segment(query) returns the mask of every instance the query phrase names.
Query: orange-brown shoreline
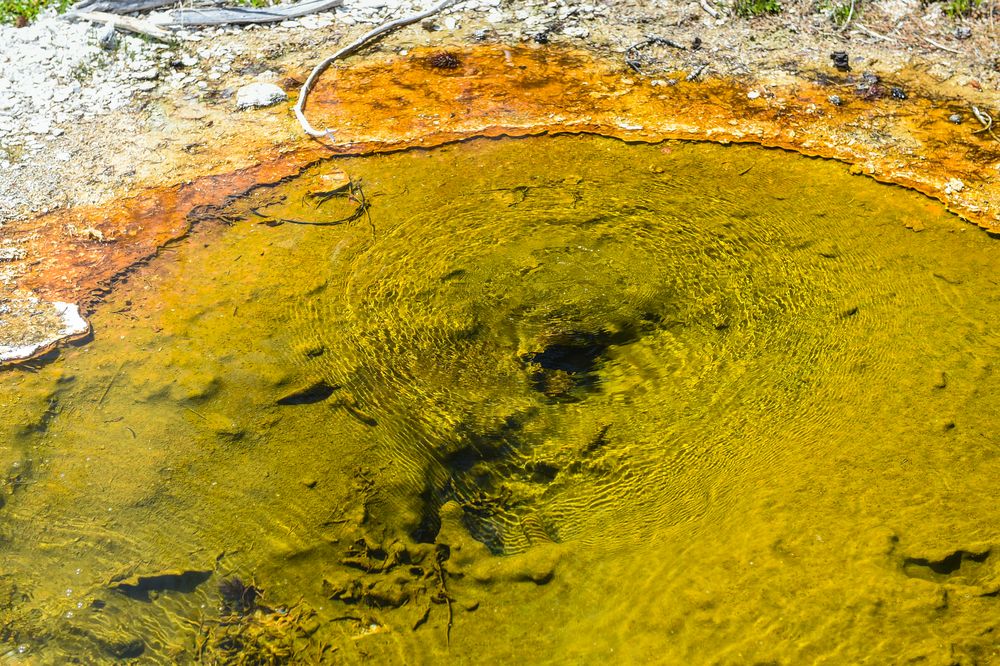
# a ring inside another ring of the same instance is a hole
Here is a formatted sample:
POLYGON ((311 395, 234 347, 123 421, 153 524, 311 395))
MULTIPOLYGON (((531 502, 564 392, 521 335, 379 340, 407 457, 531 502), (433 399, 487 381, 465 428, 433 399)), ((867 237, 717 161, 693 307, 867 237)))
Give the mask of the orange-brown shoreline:
MULTIPOLYGON (((1000 234, 1000 143, 981 128, 964 99, 949 98, 915 75, 908 80, 865 84, 858 75, 845 75, 832 70, 769 85, 729 79, 687 80, 683 73, 653 80, 585 52, 548 47, 490 46, 448 48, 457 57, 458 67, 435 68, 429 56, 442 49, 415 49, 404 57, 382 62, 343 65, 328 70, 308 99, 307 114, 314 126, 335 129, 330 140, 274 145, 254 156, 253 166, 229 172, 210 174, 182 184, 150 183, 148 188, 106 205, 55 211, 18 226, 6 239, 25 249, 24 258, 6 263, 13 276, 8 288, 11 294, 32 294, 48 301, 64 301, 92 308, 117 278, 190 230, 194 213, 257 187, 292 177, 308 165, 326 157, 431 147, 477 137, 515 137, 552 133, 592 133, 628 141, 655 142, 669 139, 749 143, 847 162, 856 173, 915 190, 944 203, 950 210, 993 234, 1000 234), (948 119, 956 113, 964 119, 959 125, 948 119)), ((207 152, 232 153, 239 145, 208 146, 207 152)))

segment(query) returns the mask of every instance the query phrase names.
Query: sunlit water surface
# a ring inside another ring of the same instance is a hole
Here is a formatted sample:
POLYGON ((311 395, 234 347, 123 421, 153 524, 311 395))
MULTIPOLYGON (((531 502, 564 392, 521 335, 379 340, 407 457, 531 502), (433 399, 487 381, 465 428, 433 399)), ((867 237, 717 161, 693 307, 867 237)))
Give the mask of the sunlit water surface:
POLYGON ((203 211, 195 233, 131 275, 92 316, 97 338, 48 364, 0 374, 4 487, 0 508, 0 654, 13 663, 223 662, 237 654, 308 662, 448 663, 827 663, 907 661, 987 663, 1000 657, 1000 370, 1000 278, 997 242, 918 195, 849 175, 845 166, 757 148, 674 143, 645 146, 583 136, 464 143, 436 150, 329 161, 276 188, 259 190, 221 211, 203 211), (223 599, 218 585, 234 575, 264 591, 246 604, 223 599))

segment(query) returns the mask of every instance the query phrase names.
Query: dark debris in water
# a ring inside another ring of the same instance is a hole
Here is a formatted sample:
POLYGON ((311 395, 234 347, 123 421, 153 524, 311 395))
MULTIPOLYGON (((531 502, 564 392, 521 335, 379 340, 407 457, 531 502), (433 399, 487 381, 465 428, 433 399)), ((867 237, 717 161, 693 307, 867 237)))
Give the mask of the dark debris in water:
POLYGON ((282 406, 312 404, 328 399, 340 386, 332 385, 323 380, 321 380, 303 388, 292 392, 278 399, 277 404, 282 406))
POLYGON ((240 615, 245 615, 252 612, 258 608, 258 601, 263 598, 263 591, 253 583, 246 583, 237 575, 222 581, 219 585, 219 591, 222 601, 223 612, 234 613, 240 615))
POLYGON ((147 602, 151 600, 151 593, 157 593, 167 591, 175 591, 185 593, 192 592, 212 575, 212 571, 206 570, 176 570, 147 575, 136 575, 112 582, 111 587, 117 591, 133 599, 147 602))

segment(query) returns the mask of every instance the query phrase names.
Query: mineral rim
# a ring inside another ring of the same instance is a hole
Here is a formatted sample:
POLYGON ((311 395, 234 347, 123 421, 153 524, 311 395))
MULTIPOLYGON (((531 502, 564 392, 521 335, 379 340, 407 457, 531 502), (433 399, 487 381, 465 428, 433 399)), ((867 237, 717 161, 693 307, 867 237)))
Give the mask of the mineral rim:
MULTIPOLYGON (((8 277, 0 311, 0 364, 22 361, 48 351, 59 341, 87 336, 86 322, 74 319, 76 306, 86 312, 129 270, 156 255, 160 247, 187 234, 202 208, 222 205, 227 199, 294 175, 313 162, 329 157, 435 146, 475 137, 523 136, 550 133, 592 133, 629 141, 656 142, 672 139, 753 143, 846 162, 854 173, 913 189, 944 203, 948 209, 992 234, 1000 234, 1000 139, 985 124, 953 123, 955 113, 968 117, 993 114, 943 90, 916 71, 889 82, 865 73, 841 73, 831 68, 814 69, 780 81, 747 83, 736 79, 703 79, 694 71, 651 76, 587 52, 562 48, 490 45, 413 49, 404 57, 338 63, 324 74, 309 97, 306 112, 313 126, 332 130, 325 140, 276 144, 254 154, 254 166, 226 173, 214 173, 183 183, 157 183, 131 197, 101 206, 61 210, 39 217, 7 234, 5 243, 20 250, 2 255, 8 277), (448 67, 438 66, 442 52, 448 54, 448 67)), ((211 149, 221 153, 239 148, 219 145, 211 149)))

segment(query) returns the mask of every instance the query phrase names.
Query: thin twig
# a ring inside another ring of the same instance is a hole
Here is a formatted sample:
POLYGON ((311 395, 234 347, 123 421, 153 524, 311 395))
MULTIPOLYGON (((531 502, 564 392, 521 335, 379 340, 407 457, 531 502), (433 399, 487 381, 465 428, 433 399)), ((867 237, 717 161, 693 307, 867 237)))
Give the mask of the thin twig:
POLYGON ((936 42, 925 36, 921 35, 920 37, 922 40, 935 47, 948 52, 959 55, 962 55, 961 51, 946 46, 936 42))
POLYGON ((445 0, 437 6, 423 12, 391 21, 380 26, 367 33, 321 62, 314 68, 303 85, 294 108, 295 114, 305 132, 314 137, 323 137, 333 135, 332 129, 317 130, 311 126, 304 114, 304 108, 308 94, 319 75, 335 61, 353 53, 371 41, 380 36, 399 28, 419 21, 443 10, 458 0, 445 0))
POLYGON ((879 33, 874 31, 867 27, 861 24, 856 24, 855 28, 870 36, 880 40, 885 41, 891 43, 895 43, 897 40, 893 38, 879 33))
POLYGON ((207 421, 208 419, 204 415, 189 407, 184 406, 186 407, 183 408, 202 419, 207 421))
POLYGON ((700 5, 703 10, 715 19, 719 19, 719 12, 709 4, 708 0, 700 0, 700 5))
POLYGON ((117 379, 127 362, 123 361, 119 366, 115 373, 112 377, 105 389, 100 399, 98 404, 101 405, 103 404, 113 386, 117 379))
POLYGON ((440 560, 436 554, 435 559, 435 568, 440 588, 440 593, 446 605, 448 613, 448 619, 446 629, 446 644, 450 649, 450 636, 453 625, 454 614, 453 613, 452 602, 447 589, 444 572, 440 560))

